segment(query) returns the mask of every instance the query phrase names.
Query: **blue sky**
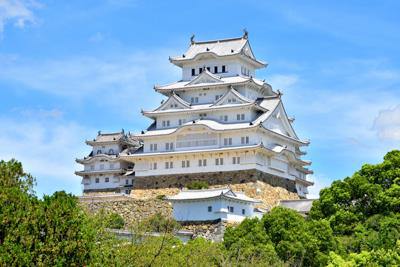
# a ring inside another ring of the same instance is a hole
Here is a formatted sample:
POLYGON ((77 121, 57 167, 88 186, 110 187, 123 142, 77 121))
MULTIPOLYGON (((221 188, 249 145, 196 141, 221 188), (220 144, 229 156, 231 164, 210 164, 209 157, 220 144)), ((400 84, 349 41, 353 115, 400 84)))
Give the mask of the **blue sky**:
POLYGON ((168 56, 179 55, 185 51, 192 33, 200 40, 241 36, 243 28, 247 28, 252 47, 257 57, 270 63, 266 69, 259 71, 256 75, 284 93, 283 98, 288 113, 296 118, 294 126, 300 137, 311 140, 306 159, 312 160, 316 186, 310 190, 313 196, 331 181, 349 176, 363 164, 380 162, 386 152, 399 147, 400 139, 400 22, 398 14, 400 4, 396 1, 333 1, 329 3, 318 1, 197 1, 192 3, 179 1, 146 1, 134 0, 82 1, 0 0, 0 159, 15 158, 22 161, 27 171, 37 177, 37 194, 50 194, 58 189, 81 194, 80 178, 72 173, 81 167, 73 160, 90 152, 83 140, 93 138, 98 130, 116 131, 122 128, 128 131, 138 131, 145 128, 151 122, 140 115, 140 109, 151 109, 156 107, 163 98, 153 91, 153 84, 163 84, 179 80, 180 70, 168 62, 168 56))

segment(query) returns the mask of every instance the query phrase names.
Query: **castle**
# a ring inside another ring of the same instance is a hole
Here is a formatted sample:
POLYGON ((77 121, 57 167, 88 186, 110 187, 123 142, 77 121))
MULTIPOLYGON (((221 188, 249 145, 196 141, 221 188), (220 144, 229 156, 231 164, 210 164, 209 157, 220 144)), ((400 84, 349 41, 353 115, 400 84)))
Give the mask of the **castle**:
POLYGON ((312 163, 300 158, 306 153, 300 149, 310 143, 298 138, 292 126, 293 120, 287 116, 282 100, 282 94, 278 91, 274 91, 270 85, 264 81, 256 78, 256 70, 268 66, 254 56, 246 30, 243 37, 208 41, 197 41, 192 37, 188 50, 180 56, 170 58, 170 62, 182 69, 182 80, 170 84, 154 87, 155 91, 167 97, 155 110, 142 111, 143 115, 153 120, 148 129, 136 134, 117 133, 107 134, 101 133, 92 141, 86 142, 94 148, 88 157, 76 161, 84 165, 84 171, 75 172, 83 177, 84 193, 110 191, 130 194, 131 188, 182 188, 190 182, 204 180, 213 185, 224 185, 245 182, 251 180, 259 180, 274 186, 282 187, 304 198, 308 192, 307 187, 313 184, 305 178, 313 172, 306 167, 312 163))

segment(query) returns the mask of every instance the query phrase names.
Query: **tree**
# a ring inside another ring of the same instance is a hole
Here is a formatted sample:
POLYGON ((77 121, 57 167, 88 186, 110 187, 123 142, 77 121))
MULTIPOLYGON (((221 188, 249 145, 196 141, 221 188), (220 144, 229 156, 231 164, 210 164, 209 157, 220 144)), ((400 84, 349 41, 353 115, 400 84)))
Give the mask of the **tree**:
POLYGON ((262 223, 259 219, 255 218, 251 219, 247 218, 237 227, 228 227, 225 232, 223 244, 227 250, 229 258, 235 262, 238 262, 256 264, 260 262, 268 263, 268 265, 274 265, 280 262, 273 245, 269 237, 264 230, 262 223))
POLYGON ((44 196, 43 200, 39 200, 33 193, 34 178, 23 171, 21 163, 12 160, 8 162, 0 161, 0 178, 1 182, 0 191, 0 265, 83 265, 89 262, 91 251, 94 245, 95 235, 94 228, 90 227, 90 222, 84 212, 79 208, 75 197, 64 192, 57 192, 50 196, 44 196))

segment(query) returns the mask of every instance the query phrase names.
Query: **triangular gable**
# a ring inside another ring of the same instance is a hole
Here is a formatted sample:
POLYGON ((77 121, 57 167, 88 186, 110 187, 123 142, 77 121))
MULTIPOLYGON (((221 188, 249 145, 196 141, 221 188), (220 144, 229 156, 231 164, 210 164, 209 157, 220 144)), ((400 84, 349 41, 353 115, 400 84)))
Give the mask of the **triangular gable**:
POLYGON ((232 87, 226 92, 226 93, 215 102, 212 106, 224 105, 229 104, 238 104, 249 103, 253 102, 252 100, 248 99, 242 95, 232 87))
POLYGON ((248 41, 246 43, 241 50, 243 54, 244 54, 249 57, 253 59, 255 59, 255 57, 250 45, 248 41))
POLYGON ((263 122, 263 126, 268 129, 279 134, 281 134, 295 139, 299 139, 298 138, 288 119, 287 115, 281 102, 268 118, 268 119, 263 122))
POLYGON ((223 194, 223 195, 227 196, 236 197, 236 195, 230 188, 228 191, 223 194))
POLYGON ((205 70, 190 82, 184 86, 199 84, 204 83, 219 83, 223 82, 220 77, 217 76, 213 74, 206 69, 205 70))
POLYGON ((178 96, 176 94, 172 94, 162 105, 155 110, 156 111, 162 110, 177 109, 186 109, 190 108, 190 104, 182 99, 178 96))

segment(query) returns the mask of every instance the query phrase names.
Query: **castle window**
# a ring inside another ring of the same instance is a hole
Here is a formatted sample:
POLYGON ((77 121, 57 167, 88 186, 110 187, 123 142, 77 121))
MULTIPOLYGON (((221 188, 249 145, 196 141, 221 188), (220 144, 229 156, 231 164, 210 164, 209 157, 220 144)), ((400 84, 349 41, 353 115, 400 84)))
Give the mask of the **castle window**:
POLYGON ((155 170, 157 169, 157 162, 152 162, 154 163, 150 163, 150 169, 155 170))
POLYGON ((224 65, 222 65, 222 73, 225 73, 226 71, 226 66, 224 65))
POLYGON ((183 160, 182 163, 182 168, 186 168, 190 167, 190 161, 188 160, 183 160))
POLYGON ((95 183, 99 183, 99 178, 95 178, 95 183))
POLYGON ((210 67, 207 67, 207 70, 210 71, 210 67))
POLYGON ((234 212, 234 207, 232 206, 228 206, 228 210, 231 214, 232 213, 234 212))
POLYGON ((203 72, 201 71, 204 69, 200 68, 199 69, 199 74, 203 72))
POLYGON ((218 165, 223 165, 223 158, 216 158, 215 160, 215 164, 218 165))
POLYGON ((95 166, 93 165, 91 165, 90 168, 90 170, 94 170, 95 166))
POLYGON ((178 124, 181 125, 185 123, 186 123, 186 119, 179 119, 178 124))
POLYGON ((214 73, 218 73, 218 66, 214 66, 214 73))
POLYGON ((245 114, 237 114, 237 118, 238 122, 240 120, 245 120, 245 114))
POLYGON ((109 177, 106 177, 105 180, 106 183, 110 182, 109 181, 109 177))
POLYGON ((110 169, 114 169, 114 164, 112 163, 110 163, 110 169))
POLYGON ((212 212, 212 206, 208 206, 208 212, 212 212))
POLYGON ((203 167, 207 166, 207 160, 205 159, 199 159, 198 163, 199 167, 203 167))
POLYGON ((242 215, 245 215, 245 209, 242 209, 242 215))
POLYGON ((223 121, 227 122, 228 120, 228 116, 227 115, 223 115, 223 117, 221 114, 220 119, 222 121, 223 121))
POLYGON ((157 144, 150 144, 150 151, 157 151, 157 144))
POLYGON ((249 144, 249 136, 244 136, 246 137, 241 137, 241 144, 249 144))
POLYGON ((191 70, 191 75, 194 76, 195 76, 195 69, 193 67, 191 70))
POLYGON ((191 97, 191 103, 198 103, 198 97, 191 97))
POLYGON ((232 159, 232 163, 235 164, 240 164, 240 157, 233 157, 232 159))
POLYGON ((103 170, 104 168, 104 164, 100 164, 100 170, 103 170))
POLYGON ((232 145, 232 138, 224 138, 224 146, 232 145))
POLYGON ((165 162, 165 169, 172 169, 173 167, 173 162, 172 161, 170 162, 165 162))
POLYGON ((101 150, 97 150, 97 154, 101 154, 101 150))
POLYGON ((173 143, 171 142, 172 143, 167 143, 165 144, 165 148, 167 151, 172 150, 173 150, 173 143))
POLYGON ((109 149, 109 154, 112 154, 110 155, 114 154, 114 150, 113 149, 109 149))

